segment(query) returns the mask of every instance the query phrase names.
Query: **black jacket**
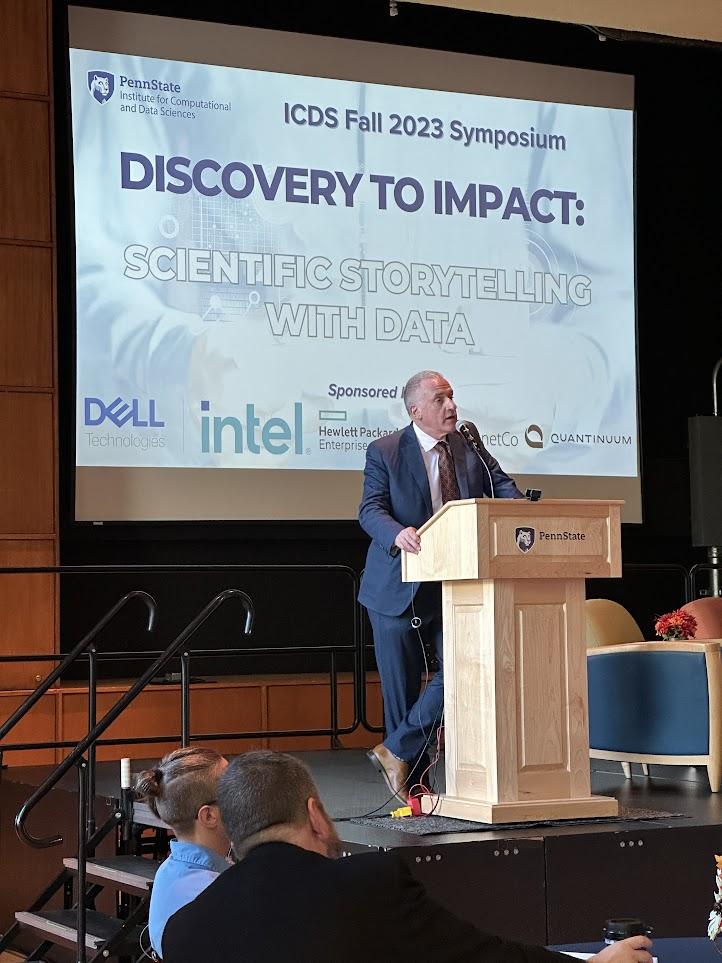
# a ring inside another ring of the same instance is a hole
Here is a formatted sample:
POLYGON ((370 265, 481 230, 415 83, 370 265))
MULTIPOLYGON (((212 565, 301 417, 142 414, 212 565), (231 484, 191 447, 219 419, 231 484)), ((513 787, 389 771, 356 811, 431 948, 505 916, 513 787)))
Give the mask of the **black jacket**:
POLYGON ((412 960, 440 963, 550 963, 569 959, 545 949, 508 942, 477 930, 436 903, 397 857, 383 853, 372 853, 331 860, 287 843, 273 842, 255 847, 243 861, 224 872, 198 897, 171 917, 163 933, 163 963, 370 963, 407 963, 412 960))

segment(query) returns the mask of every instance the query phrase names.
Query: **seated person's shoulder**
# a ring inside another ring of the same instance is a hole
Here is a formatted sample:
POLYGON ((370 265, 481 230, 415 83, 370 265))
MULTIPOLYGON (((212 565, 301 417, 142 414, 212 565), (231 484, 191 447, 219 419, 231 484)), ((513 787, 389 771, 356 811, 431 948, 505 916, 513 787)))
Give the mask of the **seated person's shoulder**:
POLYGON ((332 874, 341 878, 344 886, 356 884, 362 886, 370 882, 378 889, 381 885, 387 888, 393 888, 403 887, 416 882, 410 870, 399 856, 392 853, 373 852, 352 855, 333 861, 333 865, 329 868, 332 874))

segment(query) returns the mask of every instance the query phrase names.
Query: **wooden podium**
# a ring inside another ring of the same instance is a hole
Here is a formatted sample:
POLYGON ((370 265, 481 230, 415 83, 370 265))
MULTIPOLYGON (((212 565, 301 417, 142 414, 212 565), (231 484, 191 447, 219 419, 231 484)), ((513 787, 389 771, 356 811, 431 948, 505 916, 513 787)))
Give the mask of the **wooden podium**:
POLYGON ((585 618, 585 579, 621 576, 620 501, 592 500, 554 500, 470 499, 448 502, 420 529, 421 554, 402 553, 402 580, 443 582, 446 794, 438 799, 436 814, 488 823, 613 816, 618 814, 617 799, 591 795, 590 779, 585 618))

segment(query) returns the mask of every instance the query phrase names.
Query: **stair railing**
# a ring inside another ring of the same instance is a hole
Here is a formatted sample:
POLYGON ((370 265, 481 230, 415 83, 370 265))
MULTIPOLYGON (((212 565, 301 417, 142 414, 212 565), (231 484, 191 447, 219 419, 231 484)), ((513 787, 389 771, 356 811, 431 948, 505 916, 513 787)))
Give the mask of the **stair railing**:
POLYGON ((77 659, 86 652, 105 627, 128 602, 135 598, 142 598, 148 609, 147 632, 152 631, 157 613, 157 603, 151 595, 141 590, 134 590, 123 596, 90 630, 37 687, 34 691, 0 727, 0 740, 4 739, 7 735, 50 688, 77 659))
POLYGON ((79 783, 78 820, 77 889, 76 912, 77 962, 86 962, 86 935, 87 931, 86 880, 88 829, 88 799, 90 788, 87 762, 83 754, 92 751, 99 737, 133 701, 178 652, 214 611, 230 598, 240 598, 245 610, 244 636, 248 636, 252 630, 254 615, 253 603, 247 594, 238 589, 227 589, 215 596, 187 626, 121 698, 90 730, 87 734, 33 793, 18 812, 15 821, 16 832, 22 841, 33 848, 48 848, 62 842, 63 837, 59 835, 42 838, 34 837, 28 830, 25 824, 30 813, 35 807, 73 766, 77 766, 79 783))
MULTIPOLYGON (((32 693, 0 727, 0 741, 4 738, 23 718, 61 676, 72 665, 82 656, 87 654, 89 661, 88 690, 88 731, 92 730, 96 723, 97 689, 97 650, 94 643, 105 628, 129 602, 138 598, 144 602, 148 610, 147 631, 153 630, 157 613, 157 602, 147 591, 135 590, 127 593, 112 607, 105 614, 45 678, 32 693)), ((96 753, 95 744, 88 751, 87 767, 85 774, 88 785, 88 796, 86 814, 87 823, 86 830, 87 838, 92 838, 96 828, 95 813, 96 753)))
POLYGON ((244 636, 251 634, 254 617, 253 603, 248 595, 239 589, 227 589, 215 596, 181 632, 117 702, 95 725, 48 777, 38 786, 19 811, 15 819, 16 832, 21 840, 32 848, 43 849, 60 844, 64 838, 59 835, 41 838, 33 836, 27 829, 25 824, 28 816, 37 804, 83 756, 86 752, 158 674, 177 654, 189 638, 193 636, 210 615, 230 598, 240 598, 246 613, 244 636))

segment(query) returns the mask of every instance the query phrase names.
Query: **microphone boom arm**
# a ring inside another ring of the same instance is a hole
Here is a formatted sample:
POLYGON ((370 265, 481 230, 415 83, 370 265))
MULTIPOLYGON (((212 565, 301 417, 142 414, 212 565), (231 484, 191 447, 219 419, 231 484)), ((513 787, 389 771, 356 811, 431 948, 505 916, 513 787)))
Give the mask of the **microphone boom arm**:
POLYGON ((456 425, 457 432, 459 432, 469 448, 475 453, 483 465, 489 479, 491 494, 491 498, 495 498, 494 484, 491 472, 488 466, 477 441, 466 422, 460 420, 456 425))

